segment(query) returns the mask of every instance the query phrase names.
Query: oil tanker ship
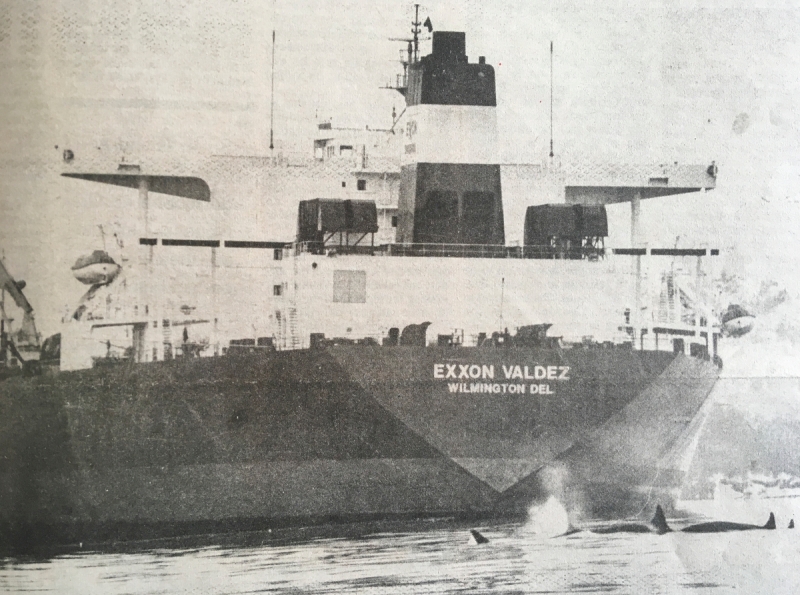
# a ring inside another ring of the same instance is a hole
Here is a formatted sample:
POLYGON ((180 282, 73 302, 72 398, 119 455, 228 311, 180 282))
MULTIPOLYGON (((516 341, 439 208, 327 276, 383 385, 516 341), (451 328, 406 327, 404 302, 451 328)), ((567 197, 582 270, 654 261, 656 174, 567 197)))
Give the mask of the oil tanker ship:
POLYGON ((321 123, 313 157, 301 163, 282 157, 212 157, 198 170, 125 164, 106 170, 65 152, 65 177, 138 190, 138 206, 122 216, 139 221, 135 240, 79 259, 73 270, 90 289, 62 326, 58 369, 36 376, 11 378, 0 384, 0 547, 6 553, 26 547, 354 520, 524 515, 531 503, 554 493, 593 514, 621 514, 676 486, 681 475, 671 462, 718 377, 717 327, 701 298, 715 250, 647 247, 638 234, 641 200, 715 188, 715 165, 563 166, 552 158, 540 164, 502 164, 497 156, 495 71, 483 58, 469 62, 463 32, 434 31, 430 56, 418 57, 418 20, 403 74, 396 83, 407 105, 390 130, 342 131, 321 123), (632 246, 609 249, 606 204, 630 202, 632 246), (399 159, 379 154, 398 149, 399 159))

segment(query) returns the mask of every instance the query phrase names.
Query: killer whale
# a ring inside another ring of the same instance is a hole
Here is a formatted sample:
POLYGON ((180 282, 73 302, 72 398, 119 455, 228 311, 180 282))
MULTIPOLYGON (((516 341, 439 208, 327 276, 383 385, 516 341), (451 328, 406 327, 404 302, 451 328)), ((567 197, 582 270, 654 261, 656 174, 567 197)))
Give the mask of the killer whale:
POLYGON ((685 527, 680 531, 690 533, 715 533, 737 531, 760 530, 775 530, 776 524, 774 515, 771 511, 768 520, 764 525, 757 525, 719 521, 715 521, 702 523, 685 527))
POLYGON ((472 528, 470 531, 472 538, 472 542, 475 544, 480 545, 489 543, 489 539, 484 536, 478 531, 472 528))
MULTIPOLYGON (((625 533, 653 533, 661 535, 674 531, 668 525, 661 505, 657 505, 655 513, 649 524, 635 523, 626 523, 593 529, 593 533, 602 534, 625 533)), ((770 512, 768 521, 763 525, 758 525, 720 521, 706 522, 688 526, 679 530, 688 533, 715 533, 756 530, 775 530, 776 524, 774 513, 770 512)), ((794 528, 793 521, 789 523, 789 528, 794 528)))
POLYGON ((667 523, 662 507, 658 504, 654 515, 649 524, 639 523, 625 523, 592 529, 592 533, 602 534, 625 533, 652 533, 660 535, 670 532, 671 530, 667 523))

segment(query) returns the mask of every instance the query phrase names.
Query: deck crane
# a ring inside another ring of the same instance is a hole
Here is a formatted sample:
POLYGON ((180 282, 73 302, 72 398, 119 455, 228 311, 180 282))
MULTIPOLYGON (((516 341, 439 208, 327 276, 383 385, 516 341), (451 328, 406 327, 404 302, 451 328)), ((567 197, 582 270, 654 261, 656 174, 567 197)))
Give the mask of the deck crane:
POLYGON ((16 367, 17 363, 25 368, 26 362, 37 361, 40 351, 39 336, 35 326, 33 308, 23 293, 25 282, 15 280, 10 274, 0 259, 0 369, 16 367), (9 317, 5 307, 5 295, 9 294, 16 304, 23 312, 23 318, 22 323, 18 331, 12 334, 11 325, 13 318, 9 317))

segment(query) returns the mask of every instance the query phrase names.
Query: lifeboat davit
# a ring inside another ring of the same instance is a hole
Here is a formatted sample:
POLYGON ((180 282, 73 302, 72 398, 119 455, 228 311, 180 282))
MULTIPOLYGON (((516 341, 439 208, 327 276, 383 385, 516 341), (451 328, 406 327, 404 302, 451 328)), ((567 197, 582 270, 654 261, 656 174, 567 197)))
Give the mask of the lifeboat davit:
POLYGON ((722 315, 721 320, 723 333, 725 336, 736 337, 741 336, 749 332, 753 327, 756 318, 741 306, 732 303, 722 315))
POLYGON ((76 279, 85 284, 90 285, 104 285, 109 283, 114 280, 122 268, 104 251, 97 250, 88 255, 81 256, 71 268, 76 279))

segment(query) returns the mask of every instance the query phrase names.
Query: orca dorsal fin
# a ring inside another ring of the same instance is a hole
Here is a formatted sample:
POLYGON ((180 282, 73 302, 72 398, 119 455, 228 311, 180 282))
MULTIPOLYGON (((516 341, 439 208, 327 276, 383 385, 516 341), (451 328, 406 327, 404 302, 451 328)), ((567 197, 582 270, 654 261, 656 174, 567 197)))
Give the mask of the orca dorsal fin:
POLYGON ((776 523, 774 513, 770 512, 770 514, 769 518, 767 522, 764 526, 763 528, 766 529, 776 529, 776 523))
POLYGON ((651 524, 658 534, 663 534, 671 531, 671 529, 668 525, 662 508, 660 505, 657 505, 656 510, 654 516, 651 521, 651 524))
POLYGON ((789 529, 794 529, 795 527, 794 521, 795 520, 791 519, 788 526, 789 529))
POLYGON ((489 543, 489 540, 478 531, 472 528, 470 531, 473 540, 475 544, 484 544, 489 543))

